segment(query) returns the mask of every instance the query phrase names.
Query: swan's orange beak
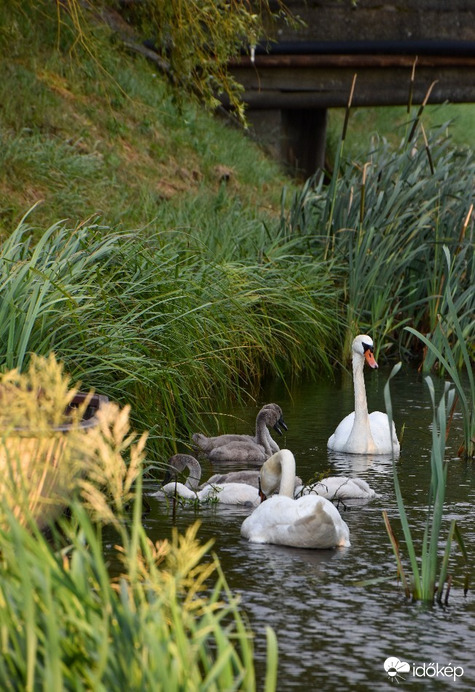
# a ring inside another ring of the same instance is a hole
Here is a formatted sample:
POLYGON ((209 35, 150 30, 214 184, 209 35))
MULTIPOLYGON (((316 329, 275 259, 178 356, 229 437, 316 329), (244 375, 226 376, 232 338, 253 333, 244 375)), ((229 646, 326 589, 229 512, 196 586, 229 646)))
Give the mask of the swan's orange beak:
POLYGON ((367 348, 364 353, 365 359, 369 366, 374 369, 379 367, 375 360, 373 352, 368 348, 367 348))

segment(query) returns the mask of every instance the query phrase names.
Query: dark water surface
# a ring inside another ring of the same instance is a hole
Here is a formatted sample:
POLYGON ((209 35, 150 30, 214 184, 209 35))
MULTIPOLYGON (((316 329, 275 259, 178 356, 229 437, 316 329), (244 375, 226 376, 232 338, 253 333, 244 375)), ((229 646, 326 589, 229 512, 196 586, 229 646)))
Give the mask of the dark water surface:
MULTIPOLYGON (((298 474, 306 481, 318 472, 363 477, 379 495, 368 503, 349 502, 339 508, 350 529, 351 548, 326 551, 294 549, 279 546, 250 544, 240 536, 240 525, 250 510, 231 506, 205 506, 200 509, 180 508, 176 523, 180 531, 198 518, 203 522, 199 534, 202 541, 212 538, 231 590, 239 594, 255 636, 255 654, 258 679, 263 683, 265 672, 265 626, 270 625, 277 633, 279 649, 278 691, 298 689, 315 690, 387 690, 398 684, 399 689, 422 687, 429 689, 455 687, 460 690, 475 689, 475 601, 471 591, 464 597, 463 586, 464 569, 457 546, 452 549, 452 572, 454 579, 447 606, 417 604, 406 599, 396 579, 395 561, 381 514, 386 509, 396 532, 402 541, 394 490, 391 461, 384 457, 355 456, 327 452, 326 441, 340 420, 353 409, 352 377, 345 375, 340 382, 302 383, 289 394, 282 385, 269 385, 255 406, 233 412, 239 419, 228 419, 227 432, 248 432, 253 429, 256 412, 263 403, 274 401, 282 406, 289 431, 277 443, 294 451, 298 474), (409 664, 409 670, 390 678, 383 666, 389 656, 409 664), (361 582, 389 576, 390 580, 365 585, 361 582)), ((421 376, 406 367, 396 376, 391 385, 394 416, 402 449, 397 465, 405 503, 417 541, 418 554, 426 516, 431 440, 432 408, 428 389, 421 376)), ((456 451, 461 440, 461 421, 456 415, 449 438, 446 459, 450 460, 441 553, 451 518, 457 518, 473 565, 475 538, 474 506, 475 502, 474 464, 457 459, 456 451)), ((148 533, 153 540, 169 536, 172 524, 171 510, 151 497, 151 511, 144 519, 148 533)), ((384 410, 383 390, 389 371, 365 372, 369 410, 384 410)), ((240 467, 231 463, 212 464, 202 462, 204 479, 213 472, 240 467)))

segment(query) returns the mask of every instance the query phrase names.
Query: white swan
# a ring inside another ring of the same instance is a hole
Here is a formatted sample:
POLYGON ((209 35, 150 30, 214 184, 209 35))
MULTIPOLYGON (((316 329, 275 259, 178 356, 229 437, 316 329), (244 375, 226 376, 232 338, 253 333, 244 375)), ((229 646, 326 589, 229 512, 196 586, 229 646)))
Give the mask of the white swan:
POLYGON ((216 501, 221 504, 232 505, 241 505, 251 507, 257 506, 261 501, 259 490, 253 486, 242 483, 228 483, 221 486, 207 485, 203 488, 199 490, 194 490, 181 483, 171 481, 151 496, 158 498, 167 497, 171 498, 176 497, 196 501, 200 503, 216 501))
POLYGON ((254 543, 269 543, 304 548, 325 549, 350 545, 348 526, 341 517, 337 509, 329 500, 317 495, 306 495, 297 499, 293 499, 295 480, 295 458, 290 450, 281 450, 268 459, 261 468, 261 490, 267 495, 274 491, 278 482, 280 487, 279 493, 262 502, 244 521, 241 527, 241 535, 254 543))
POLYGON ((358 478, 354 478, 342 476, 331 476, 315 483, 306 485, 296 486, 295 493, 295 497, 310 494, 318 495, 329 500, 338 500, 361 499, 369 500, 375 497, 376 493, 365 480, 358 478))
POLYGON ((199 483, 201 476, 201 467, 198 461, 190 455, 182 454, 175 454, 169 461, 169 469, 164 480, 162 488, 151 496, 158 499, 168 497, 176 497, 201 502, 215 501, 221 504, 256 506, 261 501, 257 482, 255 486, 245 483, 243 479, 239 482, 229 482, 217 484, 209 481, 199 487, 199 483), (187 469, 190 471, 185 483, 177 482, 177 474, 187 469), (175 477, 171 482, 169 477, 175 477))
POLYGON ((373 354, 373 341, 368 335, 358 335, 352 343, 352 357, 355 407, 355 411, 344 418, 329 439, 327 444, 329 449, 336 451, 355 454, 399 454, 400 446, 393 422, 391 435, 390 431, 388 415, 377 410, 368 415, 368 410, 363 371, 365 360, 372 369, 378 367, 373 354))
POLYGON ((209 438, 199 433, 195 433, 192 437, 193 441, 208 457, 212 461, 243 461, 263 462, 279 448, 270 435, 267 427, 273 427, 280 435, 283 429, 288 430, 283 418, 281 407, 275 404, 268 404, 259 411, 256 418, 256 432, 255 437, 247 435, 233 435, 227 434, 209 438))

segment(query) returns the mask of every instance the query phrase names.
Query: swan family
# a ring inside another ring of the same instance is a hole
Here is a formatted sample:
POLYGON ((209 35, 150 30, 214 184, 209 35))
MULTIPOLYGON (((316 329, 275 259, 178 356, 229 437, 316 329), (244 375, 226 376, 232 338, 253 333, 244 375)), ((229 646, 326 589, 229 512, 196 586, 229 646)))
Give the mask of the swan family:
MULTIPOLYGON (((196 432, 192 437, 196 450, 213 462, 258 462, 261 469, 246 469, 213 474, 205 482, 201 481, 202 472, 199 460, 189 454, 177 454, 170 458, 167 474, 159 491, 154 496, 158 498, 177 497, 202 502, 213 501, 223 505, 241 505, 254 509, 244 520, 241 527, 241 535, 253 543, 269 543, 303 548, 324 549, 350 546, 349 529, 334 501, 343 501, 351 499, 370 500, 377 494, 364 479, 344 476, 333 476, 305 485, 296 475, 295 457, 289 449, 280 449, 270 433, 271 427, 280 435, 287 429, 280 406, 272 403, 264 405, 257 414, 254 435, 227 434, 211 437, 196 432), (184 483, 178 480, 180 473, 189 472, 184 483)), ((398 455, 400 448, 395 427, 386 414, 376 410, 369 414, 364 379, 364 364, 375 370, 378 366, 374 357, 374 346, 370 335, 359 335, 352 342, 352 361, 354 392, 354 410, 341 421, 327 442, 328 450, 354 454, 398 455)))

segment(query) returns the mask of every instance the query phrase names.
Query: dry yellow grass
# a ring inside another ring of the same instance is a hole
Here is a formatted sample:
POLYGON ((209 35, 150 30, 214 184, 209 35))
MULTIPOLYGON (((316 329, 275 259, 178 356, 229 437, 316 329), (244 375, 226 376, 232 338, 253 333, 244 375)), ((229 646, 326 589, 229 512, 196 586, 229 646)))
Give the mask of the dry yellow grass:
POLYGON ((52 353, 48 358, 33 356, 28 370, 23 373, 13 370, 0 375, 0 501, 3 512, 10 512, 24 524, 33 520, 41 527, 62 510, 68 498, 78 490, 89 510, 102 521, 114 522, 131 496, 132 485, 140 470, 145 444, 146 434, 134 445, 135 436, 129 429, 129 406, 121 410, 116 404, 107 402, 99 408, 93 421, 84 426, 82 420, 93 392, 77 407, 71 405, 78 391, 70 386, 70 379, 52 353))

